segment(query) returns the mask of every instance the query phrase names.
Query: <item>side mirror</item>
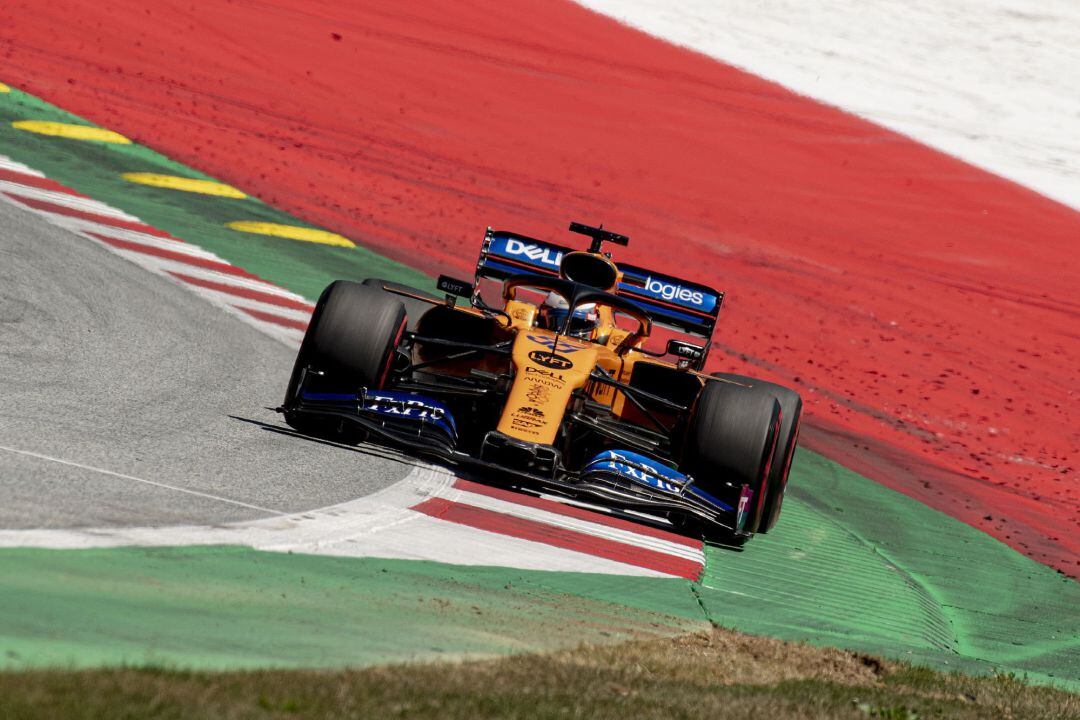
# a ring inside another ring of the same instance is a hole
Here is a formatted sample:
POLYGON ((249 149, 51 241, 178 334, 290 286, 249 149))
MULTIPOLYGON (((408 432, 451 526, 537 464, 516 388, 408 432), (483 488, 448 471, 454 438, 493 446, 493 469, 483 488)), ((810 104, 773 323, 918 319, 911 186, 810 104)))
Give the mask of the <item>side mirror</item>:
POLYGON ((436 285, 437 289, 447 294, 447 305, 453 305, 455 297, 460 297, 471 298, 474 289, 472 284, 465 281, 456 279, 445 275, 440 275, 436 285))

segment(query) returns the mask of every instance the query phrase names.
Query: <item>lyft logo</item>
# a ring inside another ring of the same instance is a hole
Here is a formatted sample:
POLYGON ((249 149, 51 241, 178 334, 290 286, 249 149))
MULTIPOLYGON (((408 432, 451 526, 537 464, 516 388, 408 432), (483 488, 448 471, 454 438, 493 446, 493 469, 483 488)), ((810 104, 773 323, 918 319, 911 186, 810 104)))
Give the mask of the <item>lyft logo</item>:
POLYGON ((646 278, 645 287, 647 291, 666 300, 672 301, 673 300, 690 303, 700 306, 704 303, 704 295, 701 291, 696 291, 674 284, 667 283, 650 276, 646 278))
POLYGON ((541 247, 512 238, 507 238, 505 246, 505 250, 507 254, 512 255, 525 256, 531 260, 557 269, 560 264, 564 253, 550 248, 541 247))

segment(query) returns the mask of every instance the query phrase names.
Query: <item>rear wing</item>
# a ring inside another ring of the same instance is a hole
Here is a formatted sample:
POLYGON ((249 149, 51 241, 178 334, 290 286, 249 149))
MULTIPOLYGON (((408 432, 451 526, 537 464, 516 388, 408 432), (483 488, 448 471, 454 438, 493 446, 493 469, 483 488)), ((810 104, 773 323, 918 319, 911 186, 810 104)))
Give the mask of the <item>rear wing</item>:
MULTIPOLYGON (((644 309, 657 324, 707 339, 711 337, 724 294, 700 284, 690 282, 623 263, 616 263, 624 278, 616 290, 617 294, 632 300, 644 309)), ((483 278, 502 281, 513 275, 528 274, 557 277, 562 257, 573 249, 505 231, 494 231, 489 229, 484 239, 476 269, 477 281, 483 278)))

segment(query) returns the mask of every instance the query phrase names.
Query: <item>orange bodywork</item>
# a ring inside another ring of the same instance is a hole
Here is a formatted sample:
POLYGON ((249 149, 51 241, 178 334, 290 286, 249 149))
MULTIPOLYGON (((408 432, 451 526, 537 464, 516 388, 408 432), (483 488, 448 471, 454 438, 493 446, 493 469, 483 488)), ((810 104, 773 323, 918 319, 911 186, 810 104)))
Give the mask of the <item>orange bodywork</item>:
MULTIPOLYGON (((574 390, 585 387, 590 398, 611 408, 616 415, 622 415, 625 395, 614 387, 590 380, 590 375, 595 367, 602 367, 616 380, 627 382, 634 366, 641 356, 634 347, 624 348, 622 354, 617 351, 631 332, 616 327, 610 308, 599 307, 600 322, 589 340, 558 336, 552 331, 535 327, 538 308, 531 303, 510 299, 505 306, 516 334, 511 357, 515 372, 514 381, 497 428, 502 433, 524 441, 547 444, 555 442, 567 405, 574 390)), ((634 345, 641 346, 647 337, 641 336, 634 345)))

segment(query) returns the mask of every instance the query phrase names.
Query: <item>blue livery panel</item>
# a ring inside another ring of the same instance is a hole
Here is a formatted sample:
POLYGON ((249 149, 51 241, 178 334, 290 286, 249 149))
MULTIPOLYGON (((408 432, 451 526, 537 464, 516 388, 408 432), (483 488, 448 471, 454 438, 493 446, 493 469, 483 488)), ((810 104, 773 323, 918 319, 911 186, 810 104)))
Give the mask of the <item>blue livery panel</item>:
MULTIPOLYGON (((623 263, 616 263, 623 276, 623 280, 616 289, 616 293, 632 300, 642 307, 657 324, 707 338, 711 336, 724 294, 706 286, 623 263)), ((559 276, 559 265, 564 255, 573 249, 504 231, 493 231, 485 240, 477 266, 476 276, 498 280, 503 280, 514 275, 531 273, 554 277, 559 276)))
POLYGON ((438 400, 415 393, 393 390, 372 390, 356 394, 338 393, 304 392, 302 396, 303 400, 338 404, 368 415, 399 423, 423 425, 441 432, 451 444, 456 443, 458 437, 455 420, 448 407, 438 400))

